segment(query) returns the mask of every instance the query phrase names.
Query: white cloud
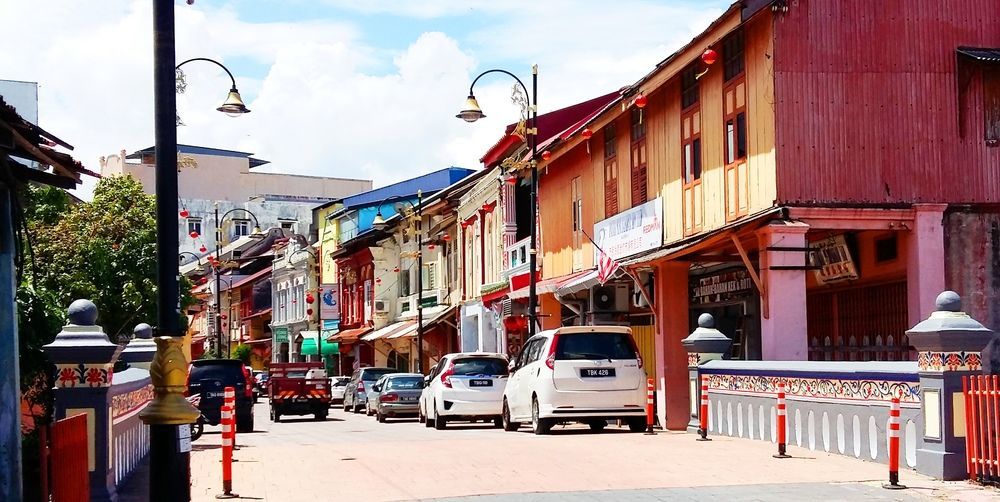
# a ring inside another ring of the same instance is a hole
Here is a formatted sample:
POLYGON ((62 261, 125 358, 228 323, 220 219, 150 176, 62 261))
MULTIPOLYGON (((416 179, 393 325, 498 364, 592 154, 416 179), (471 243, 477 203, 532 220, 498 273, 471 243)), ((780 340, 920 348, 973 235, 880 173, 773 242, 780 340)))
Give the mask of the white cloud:
MULTIPOLYGON (((230 7, 177 4, 177 60, 195 57, 244 62, 265 69, 251 77, 237 72, 238 85, 253 113, 233 120, 215 111, 229 87, 228 76, 207 63, 186 65, 188 90, 178 97, 178 110, 186 125, 178 130, 180 142, 249 151, 274 163, 262 169, 303 174, 372 178, 379 186, 449 165, 476 167, 480 156, 498 139, 504 124, 516 120, 517 110, 510 102, 510 80, 487 77, 475 89, 488 118, 471 125, 454 118, 475 72, 511 61, 524 61, 523 67, 506 67, 525 79, 530 78, 530 63, 539 63, 540 113, 605 93, 633 82, 710 22, 722 9, 684 4, 672 7, 644 0, 621 0, 617 2, 445 0, 390 2, 383 0, 325 0, 332 4, 367 14, 391 14, 423 19, 457 17, 471 12, 492 21, 459 41, 448 33, 426 32, 404 48, 377 47, 379 33, 364 33, 350 23, 321 20, 306 22, 248 22, 230 7)), ((0 11, 9 22, 0 45, 0 78, 40 81, 40 117, 44 127, 77 147, 74 156, 96 171, 98 156, 152 145, 152 36, 151 3, 147 0, 103 0, 99 2, 0 0, 0 11)))

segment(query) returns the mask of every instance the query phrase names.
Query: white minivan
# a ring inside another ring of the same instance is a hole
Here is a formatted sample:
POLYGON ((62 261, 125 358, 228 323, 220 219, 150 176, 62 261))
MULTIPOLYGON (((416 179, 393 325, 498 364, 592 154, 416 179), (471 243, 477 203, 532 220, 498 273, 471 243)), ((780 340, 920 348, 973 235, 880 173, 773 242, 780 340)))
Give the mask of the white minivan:
POLYGON ((497 428, 501 426, 501 403, 508 376, 508 361, 505 355, 496 353, 454 353, 445 355, 430 371, 429 375, 425 378, 425 386, 420 398, 419 420, 429 427, 445 429, 449 421, 459 421, 492 420, 497 428))
POLYGON ((511 373, 503 396, 502 415, 504 430, 516 431, 522 422, 531 422, 535 434, 546 434, 557 422, 584 422, 596 431, 602 430, 610 419, 624 420, 631 430, 637 432, 645 430, 646 377, 642 361, 629 328, 621 326, 572 326, 541 332, 528 340, 519 355, 511 364, 511 373))

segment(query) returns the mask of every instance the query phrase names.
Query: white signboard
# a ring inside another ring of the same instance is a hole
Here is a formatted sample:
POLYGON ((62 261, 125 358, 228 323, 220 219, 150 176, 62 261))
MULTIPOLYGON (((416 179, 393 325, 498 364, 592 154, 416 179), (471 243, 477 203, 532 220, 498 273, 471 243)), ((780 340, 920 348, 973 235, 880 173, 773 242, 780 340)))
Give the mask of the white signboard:
MULTIPOLYGON (((660 198, 656 198, 641 205, 622 212, 595 224, 593 237, 596 244, 612 258, 616 260, 642 252, 660 247, 663 241, 662 202, 660 198)), ((595 262, 599 252, 595 248, 595 262)))

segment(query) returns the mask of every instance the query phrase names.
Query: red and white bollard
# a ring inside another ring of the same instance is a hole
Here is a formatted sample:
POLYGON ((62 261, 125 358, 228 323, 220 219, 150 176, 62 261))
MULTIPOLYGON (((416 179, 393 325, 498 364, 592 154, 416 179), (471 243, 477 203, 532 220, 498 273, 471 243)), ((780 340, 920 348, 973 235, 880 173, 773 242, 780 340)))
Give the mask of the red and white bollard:
POLYGON ((239 450, 236 441, 236 411, 235 388, 231 386, 224 387, 224 402, 223 406, 229 407, 232 411, 233 416, 232 439, 233 451, 239 450))
POLYGON ((709 398, 708 393, 709 387, 707 375, 701 375, 701 382, 700 405, 700 421, 698 433, 701 434, 697 441, 711 441, 711 439, 707 437, 708 430, 709 410, 709 398))
POLYGON ((791 456, 786 453, 786 413, 785 386, 784 382, 777 383, 777 407, 776 412, 777 418, 777 422, 776 426, 778 442, 778 453, 772 456, 775 458, 790 458, 791 456))
POLYGON ((654 435, 656 434, 653 428, 655 419, 654 416, 654 397, 655 387, 653 378, 647 378, 647 384, 646 419, 647 426, 645 434, 650 435, 654 435))
POLYGON ((900 430, 900 403, 899 398, 892 398, 889 417, 888 434, 889 443, 888 450, 889 476, 889 484, 883 484, 883 488, 888 489, 905 489, 906 486, 899 484, 899 452, 900 430))
POLYGON ((237 498, 240 496, 232 492, 232 474, 233 432, 235 420, 234 417, 234 408, 224 405, 221 410, 222 442, 222 475, 223 493, 216 495, 216 499, 224 499, 237 498))

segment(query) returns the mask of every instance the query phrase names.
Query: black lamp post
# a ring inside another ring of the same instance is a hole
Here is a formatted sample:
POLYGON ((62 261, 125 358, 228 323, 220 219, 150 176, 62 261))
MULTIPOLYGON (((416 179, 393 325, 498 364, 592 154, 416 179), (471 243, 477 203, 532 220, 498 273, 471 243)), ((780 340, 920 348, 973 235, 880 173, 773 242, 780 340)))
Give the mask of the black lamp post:
POLYGON ((530 217, 530 238, 529 261, 530 274, 529 281, 529 337, 535 334, 537 318, 537 240, 538 180, 537 161, 537 144, 538 140, 537 119, 537 65, 533 65, 532 70, 532 86, 530 100, 527 96, 528 90, 522 81, 513 73, 500 69, 487 70, 476 77, 470 86, 469 94, 464 109, 455 116, 471 123, 485 116, 474 95, 473 89, 478 80, 489 73, 502 73, 512 77, 526 94, 527 108, 530 112, 530 123, 526 129, 526 133, 531 150, 530 165, 531 170, 530 217))
MULTIPOLYGON (((157 351, 150 369, 155 398, 140 414, 140 418, 150 426, 150 470, 149 499, 154 502, 190 502, 190 425, 198 416, 198 410, 184 399, 186 363, 182 350, 178 277, 179 259, 178 255, 179 241, 177 225, 178 205, 176 108, 177 70, 175 63, 175 16, 173 0, 153 0, 153 37, 155 169, 157 252, 157 351)), ((220 110, 229 113, 243 113, 247 112, 234 85, 220 110)))
POLYGON ((255 214, 245 208, 235 208, 228 211, 220 216, 218 206, 218 202, 214 203, 215 227, 215 262, 214 266, 215 282, 215 326, 217 338, 218 357, 223 358, 229 358, 229 351, 225 350, 225 355, 223 355, 223 335, 221 323, 221 288, 220 279, 222 266, 221 261, 222 237, 222 230, 221 226, 226 217, 235 212, 241 211, 249 215, 254 220, 254 229, 248 236, 253 239, 263 239, 264 236, 260 228, 259 222, 255 214))
POLYGON ((390 200, 395 200, 409 205, 411 210, 415 213, 415 235, 417 243, 417 249, 416 254, 418 271, 417 278, 417 315, 418 319, 417 334, 417 355, 416 372, 423 374, 423 337, 424 333, 423 324, 423 304, 422 300, 423 288, 423 268, 422 251, 423 247, 422 224, 422 191, 418 190, 416 206, 404 197, 398 196, 389 197, 380 202, 377 208, 377 212, 372 224, 374 229, 381 230, 386 229, 386 222, 381 213, 381 207, 390 200))

